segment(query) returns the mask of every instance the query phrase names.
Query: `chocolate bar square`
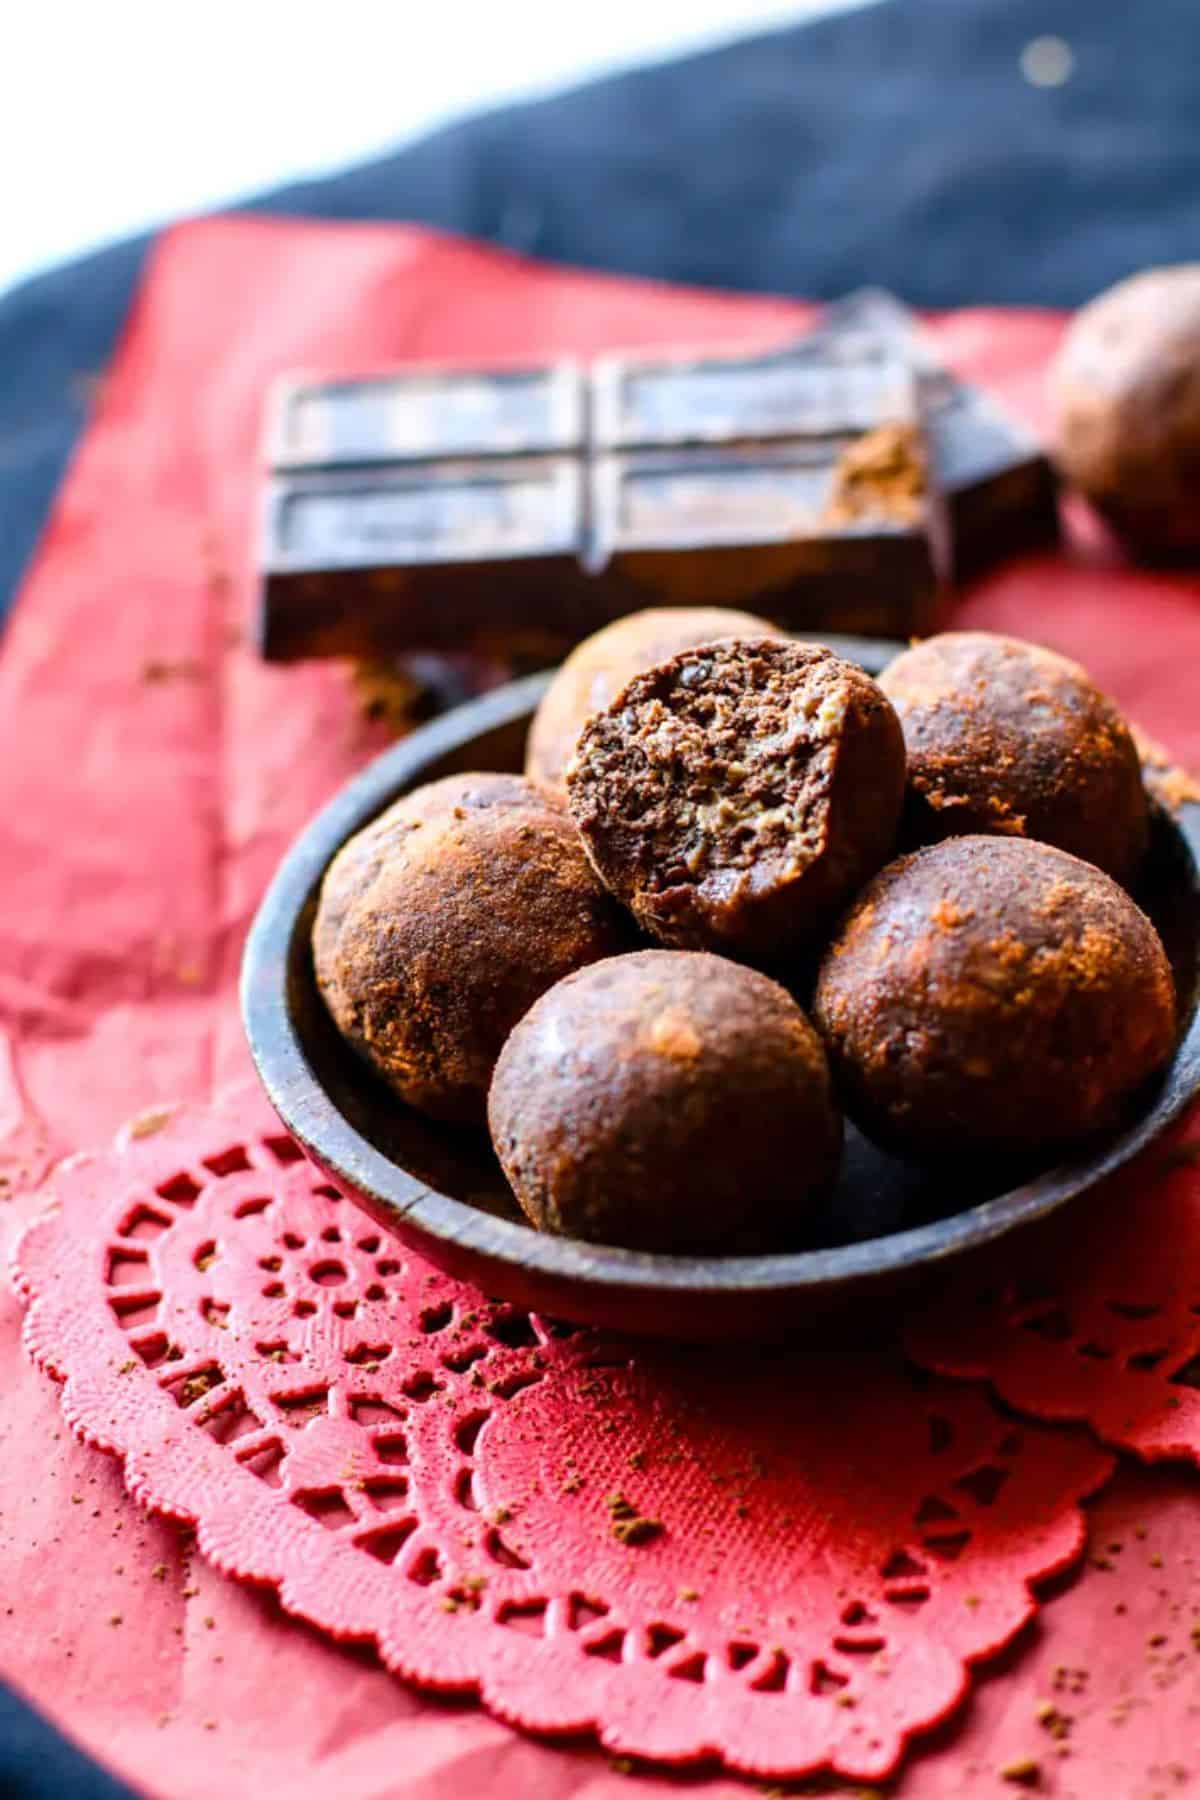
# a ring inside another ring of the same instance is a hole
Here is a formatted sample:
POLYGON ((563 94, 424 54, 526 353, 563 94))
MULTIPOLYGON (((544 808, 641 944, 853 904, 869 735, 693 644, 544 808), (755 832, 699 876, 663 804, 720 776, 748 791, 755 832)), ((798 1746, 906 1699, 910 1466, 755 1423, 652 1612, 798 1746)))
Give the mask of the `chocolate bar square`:
POLYGON ((592 383, 592 440, 597 449, 714 444, 787 438, 813 439, 867 432, 884 420, 913 419, 917 402, 908 359, 874 336, 829 334, 826 340, 803 339, 759 356, 731 355, 701 359, 607 357, 595 364, 592 383))
POLYGON ((400 371, 358 379, 287 381, 276 390, 269 413, 266 452, 267 465, 277 470, 414 461, 478 455, 535 455, 580 450, 584 440, 584 383, 581 365, 569 360, 547 367, 514 367, 483 371, 458 367, 400 371))
POLYGON ((544 611, 582 586, 583 522, 582 465, 576 457, 478 459, 304 470, 277 474, 268 484, 265 501, 261 648, 269 660, 328 654, 367 654, 394 649, 462 649, 465 639, 496 631, 497 595, 519 582, 524 610, 544 611))

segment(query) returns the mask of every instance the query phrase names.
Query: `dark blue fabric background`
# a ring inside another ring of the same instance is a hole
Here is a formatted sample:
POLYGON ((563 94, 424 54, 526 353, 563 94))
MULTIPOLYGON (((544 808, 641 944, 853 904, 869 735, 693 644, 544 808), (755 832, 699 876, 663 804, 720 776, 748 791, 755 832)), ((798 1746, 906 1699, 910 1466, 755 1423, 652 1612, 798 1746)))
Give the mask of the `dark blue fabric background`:
POLYGON ((37 1713, 0 1685, 0 1800, 134 1800, 130 1790, 95 1764, 57 1732, 37 1713))
MULTIPOLYGON (((1200 0, 888 0, 876 7, 757 38, 455 124, 402 151, 332 178, 299 184, 249 202, 247 208, 331 219, 418 220, 573 264, 689 282, 830 298, 860 283, 882 283, 920 306, 996 302, 1072 305, 1145 263, 1200 259, 1200 0), (1072 78, 1060 89, 1034 89, 1020 76, 1019 55, 1030 39, 1051 32, 1069 41, 1076 61, 1072 78)), ((104 365, 128 305, 149 241, 143 237, 32 280, 0 300, 0 611, 12 595, 85 414, 85 377, 104 365)), ((34 1717, 0 1694, 0 1794, 6 1800, 118 1794, 34 1717)))

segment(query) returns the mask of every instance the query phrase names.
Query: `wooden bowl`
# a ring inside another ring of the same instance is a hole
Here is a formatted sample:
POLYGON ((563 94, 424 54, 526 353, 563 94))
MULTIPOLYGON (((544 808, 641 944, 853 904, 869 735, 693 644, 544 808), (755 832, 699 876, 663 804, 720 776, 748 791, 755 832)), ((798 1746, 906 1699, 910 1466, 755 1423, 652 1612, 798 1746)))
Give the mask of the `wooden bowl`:
MULTIPOLYGON (((438 1125, 403 1107, 343 1045, 318 996, 312 969, 310 934, 322 875, 340 846, 405 791, 450 772, 521 769, 527 726, 550 677, 536 676, 511 684, 440 718, 381 755, 308 825, 278 870, 251 929, 242 968, 242 1008, 250 1049, 268 1094, 285 1125, 336 1185, 390 1231, 447 1271, 522 1307, 633 1332, 705 1341, 760 1338, 807 1330, 871 1331, 951 1258, 973 1252, 1050 1215, 1127 1162, 1172 1121, 1200 1087, 1200 1018, 1196 1006, 1200 939, 1200 806, 1184 805, 1176 818, 1156 810, 1152 847, 1138 898, 1155 920, 1170 953, 1179 992, 1182 1038, 1168 1072, 1144 1096, 1127 1128, 1050 1167, 1005 1170, 964 1160, 941 1172, 883 1153, 850 1128, 839 1185, 814 1221, 804 1245, 767 1255, 721 1258, 650 1255, 544 1235, 524 1224, 483 1134, 438 1125)), ((902 645, 831 637, 832 646, 877 674, 902 645)))

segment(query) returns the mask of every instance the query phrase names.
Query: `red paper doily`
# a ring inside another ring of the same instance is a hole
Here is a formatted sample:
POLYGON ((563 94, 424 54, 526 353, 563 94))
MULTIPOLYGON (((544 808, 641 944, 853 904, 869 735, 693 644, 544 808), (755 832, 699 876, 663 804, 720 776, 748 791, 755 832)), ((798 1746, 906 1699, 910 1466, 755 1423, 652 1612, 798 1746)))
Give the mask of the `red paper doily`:
POLYGON ((906 1345, 914 1359, 930 1371, 965 1379, 987 1379, 1009 1405, 1043 1420, 1087 1422, 1104 1442, 1150 1460, 1183 1459, 1200 1463, 1200 1122, 1200 1114, 1193 1114, 1182 1135, 1145 1156, 1124 1176, 1072 1206, 1052 1233, 1032 1247, 1023 1244, 988 1270, 984 1287, 952 1290, 907 1327, 906 1345))
POLYGON ((980 1392, 911 1375, 881 1354, 722 1354, 638 1348, 491 1304, 394 1245, 304 1161, 259 1096, 244 1091, 218 1108, 149 1114, 129 1127, 113 1151, 64 1164, 51 1185, 59 1208, 26 1235, 16 1257, 32 1356, 64 1382, 63 1408, 76 1433, 123 1458, 128 1487, 140 1502, 196 1526, 200 1548, 225 1572, 277 1587, 284 1606, 339 1638, 374 1639, 389 1668, 423 1685, 478 1693, 498 1715, 541 1733, 595 1732, 610 1750, 674 1763, 714 1757, 743 1772, 780 1777, 829 1768, 848 1778, 876 1779, 893 1771, 910 1735, 946 1717, 966 1690, 966 1666, 1005 1645, 1034 1610, 1028 1582, 1066 1567, 1084 1546, 1078 1501, 1106 1479, 1110 1458, 1071 1435, 1013 1427, 980 1392))

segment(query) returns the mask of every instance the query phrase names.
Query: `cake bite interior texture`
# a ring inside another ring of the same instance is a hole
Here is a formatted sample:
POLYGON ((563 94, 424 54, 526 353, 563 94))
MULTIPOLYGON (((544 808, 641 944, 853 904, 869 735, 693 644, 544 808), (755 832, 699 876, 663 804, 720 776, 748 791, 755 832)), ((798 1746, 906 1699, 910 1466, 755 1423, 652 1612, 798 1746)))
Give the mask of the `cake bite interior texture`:
POLYGON ((904 742, 893 710, 870 676, 822 647, 753 638, 692 649, 636 677, 585 728, 566 774, 570 809, 600 876, 650 935, 671 946, 720 950, 753 962, 776 963, 797 953, 887 855, 895 837, 904 789, 904 742))

